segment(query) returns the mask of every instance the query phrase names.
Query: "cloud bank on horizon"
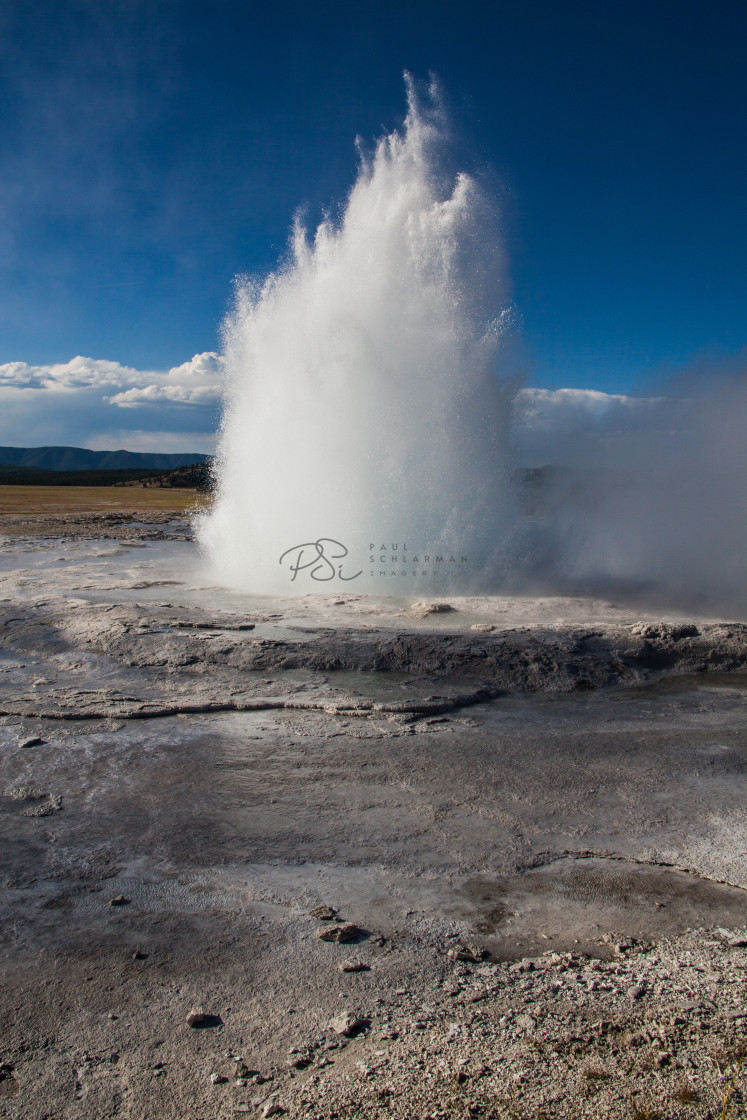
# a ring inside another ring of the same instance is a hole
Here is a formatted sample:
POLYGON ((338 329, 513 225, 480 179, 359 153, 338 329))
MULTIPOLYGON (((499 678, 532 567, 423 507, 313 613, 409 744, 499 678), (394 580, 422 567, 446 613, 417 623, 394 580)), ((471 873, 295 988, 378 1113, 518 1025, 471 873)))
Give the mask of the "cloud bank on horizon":
MULTIPOLYGON (((166 371, 136 369, 111 360, 77 356, 64 363, 34 365, 20 361, 0 363, 0 444, 34 446, 52 444, 78 445, 98 449, 121 447, 128 450, 212 451, 222 406, 223 366, 220 354, 207 350, 166 371)), ((529 467, 556 465, 585 467, 622 453, 628 459, 651 439, 658 444, 699 425, 695 417, 702 410, 703 394, 636 396, 573 388, 554 389, 523 387, 515 395, 513 419, 513 454, 519 465, 529 467)))
POLYGON ((45 365, 11 362, 0 365, 0 442, 9 446, 78 445, 96 449, 123 449, 136 451, 211 452, 220 409, 222 364, 219 354, 208 351, 166 371, 140 370, 109 360, 77 356, 64 363, 45 365))

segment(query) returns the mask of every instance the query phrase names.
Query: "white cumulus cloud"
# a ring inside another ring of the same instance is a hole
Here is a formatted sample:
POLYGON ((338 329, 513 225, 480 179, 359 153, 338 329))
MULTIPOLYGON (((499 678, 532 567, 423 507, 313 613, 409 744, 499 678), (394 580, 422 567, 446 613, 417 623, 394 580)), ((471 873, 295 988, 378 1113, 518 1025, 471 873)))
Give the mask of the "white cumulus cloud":
POLYGON ((215 430, 222 385, 222 362, 216 352, 204 352, 166 371, 141 370, 110 360, 77 356, 64 363, 37 365, 17 361, 0 364, 0 444, 22 446, 53 444, 79 444, 92 447, 102 432, 125 432, 131 429, 133 439, 142 440, 144 434, 172 430, 177 438, 191 439, 199 433, 206 437, 215 430))
POLYGON ((106 398, 112 403, 130 405, 138 400, 137 395, 130 397, 130 393, 146 393, 142 398, 143 403, 162 400, 202 404, 220 397, 220 357, 212 351, 193 356, 191 360, 164 372, 138 370, 113 361, 76 356, 66 363, 43 365, 33 365, 23 362, 11 362, 0 365, 0 391, 5 388, 53 392, 86 388, 117 389, 121 391, 106 398))
POLYGON ((217 400, 219 395, 215 387, 210 385, 196 386, 190 386, 171 384, 151 384, 141 388, 135 387, 116 394, 106 399, 112 404, 119 407, 135 407, 146 404, 155 404, 165 401, 181 404, 210 404, 217 400))

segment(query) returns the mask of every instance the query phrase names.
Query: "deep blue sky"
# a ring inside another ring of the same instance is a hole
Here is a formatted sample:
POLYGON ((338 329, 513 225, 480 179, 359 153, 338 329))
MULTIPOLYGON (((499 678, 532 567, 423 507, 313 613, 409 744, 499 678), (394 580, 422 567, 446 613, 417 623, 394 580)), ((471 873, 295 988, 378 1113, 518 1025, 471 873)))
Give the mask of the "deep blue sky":
POLYGON ((236 272, 262 273, 283 253, 293 212, 303 203, 314 220, 323 206, 343 200, 356 171, 355 136, 367 141, 401 123, 405 110, 402 71, 438 74, 458 125, 462 163, 492 177, 504 200, 506 238, 533 384, 624 391, 643 389, 650 375, 709 351, 732 353, 744 345, 747 303, 745 7, 736 3, 602 2, 423 3, 398 0, 269 4, 218 0, 5 0, 0 10, 0 254, 0 362, 63 363, 77 353, 147 369, 167 368, 218 345, 218 330, 236 272))

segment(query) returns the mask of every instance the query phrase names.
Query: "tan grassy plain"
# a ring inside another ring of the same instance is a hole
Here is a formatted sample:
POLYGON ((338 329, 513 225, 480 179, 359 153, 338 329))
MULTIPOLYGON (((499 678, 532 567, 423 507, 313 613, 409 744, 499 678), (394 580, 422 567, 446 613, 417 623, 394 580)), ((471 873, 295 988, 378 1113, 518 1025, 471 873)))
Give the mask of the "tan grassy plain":
POLYGON ((171 510, 180 512, 197 508, 204 508, 210 496, 193 490, 159 487, 48 486, 0 485, 0 514, 22 515, 27 514, 128 511, 171 510))

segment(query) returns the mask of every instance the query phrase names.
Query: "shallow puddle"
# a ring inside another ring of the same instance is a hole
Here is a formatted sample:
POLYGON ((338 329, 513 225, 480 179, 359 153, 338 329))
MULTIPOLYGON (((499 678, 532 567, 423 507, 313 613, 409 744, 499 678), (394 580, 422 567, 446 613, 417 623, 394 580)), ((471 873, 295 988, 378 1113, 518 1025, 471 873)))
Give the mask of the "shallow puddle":
POLYGON ((678 934, 693 928, 721 926, 731 928, 747 924, 747 891, 674 868, 619 859, 587 857, 565 857, 510 878, 492 879, 486 875, 470 879, 464 891, 473 909, 474 930, 489 940, 499 955, 514 955, 519 950, 555 947, 598 946, 601 938, 648 940, 678 934))

